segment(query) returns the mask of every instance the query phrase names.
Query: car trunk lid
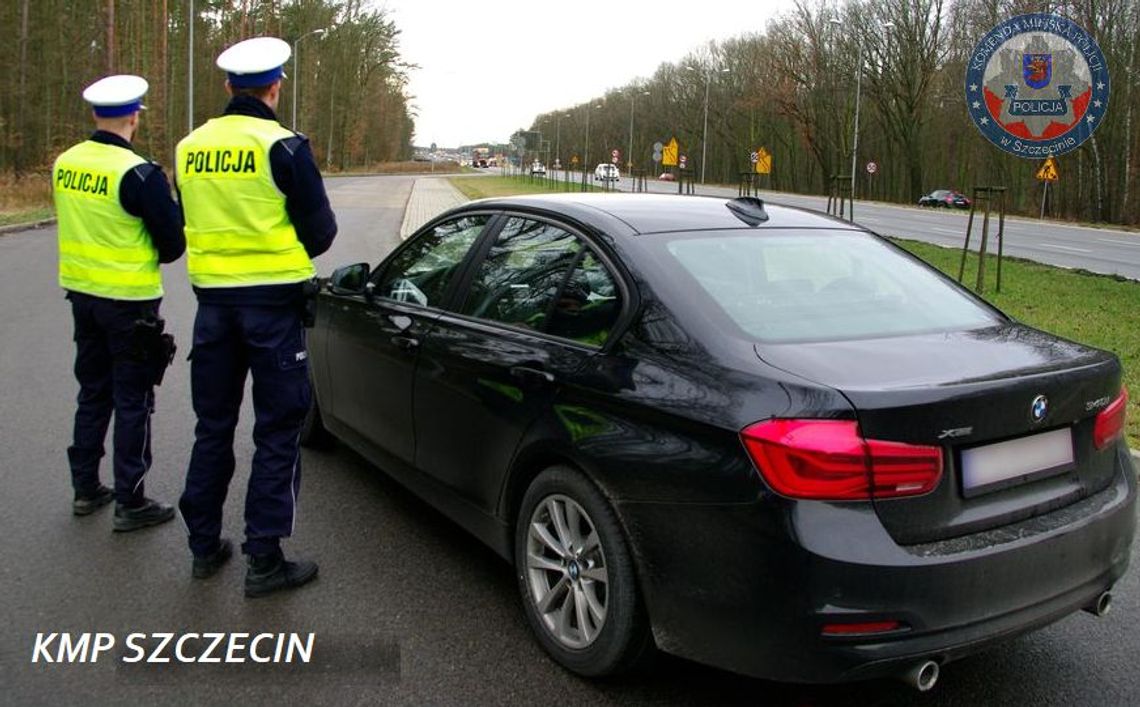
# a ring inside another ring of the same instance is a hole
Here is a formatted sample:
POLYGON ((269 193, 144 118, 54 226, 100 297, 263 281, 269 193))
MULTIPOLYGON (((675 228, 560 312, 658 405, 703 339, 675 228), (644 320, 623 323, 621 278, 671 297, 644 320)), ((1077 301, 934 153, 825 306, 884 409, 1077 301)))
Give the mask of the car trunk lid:
POLYGON ((955 537, 1012 523, 1073 503, 1109 485, 1115 466, 1111 450, 1096 450, 1093 441, 1094 417, 1120 393, 1120 367, 1116 357, 1013 322, 985 329, 859 340, 755 346, 758 355, 767 363, 841 391, 854 406, 860 429, 865 438, 939 447, 943 451, 944 472, 940 484, 928 495, 872 501, 882 522, 898 543, 913 544, 955 537))

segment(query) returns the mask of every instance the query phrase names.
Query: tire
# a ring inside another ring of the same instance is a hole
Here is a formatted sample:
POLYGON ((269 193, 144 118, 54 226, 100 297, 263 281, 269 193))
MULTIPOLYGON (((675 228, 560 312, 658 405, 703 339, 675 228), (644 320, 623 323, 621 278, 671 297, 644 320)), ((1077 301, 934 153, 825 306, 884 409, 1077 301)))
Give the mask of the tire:
POLYGON ((515 565, 519 591, 527 618, 540 644, 559 664, 580 675, 591 677, 620 674, 644 663, 653 652, 653 643, 628 544, 611 507, 597 488, 580 472, 567 466, 554 466, 543 471, 528 488, 515 523, 515 565), (546 600, 545 612, 539 604, 546 600))
POLYGON ((324 427, 315 390, 313 390, 311 396, 311 403, 303 422, 300 434, 299 442, 302 447, 319 450, 330 449, 336 440, 329 431, 324 427))

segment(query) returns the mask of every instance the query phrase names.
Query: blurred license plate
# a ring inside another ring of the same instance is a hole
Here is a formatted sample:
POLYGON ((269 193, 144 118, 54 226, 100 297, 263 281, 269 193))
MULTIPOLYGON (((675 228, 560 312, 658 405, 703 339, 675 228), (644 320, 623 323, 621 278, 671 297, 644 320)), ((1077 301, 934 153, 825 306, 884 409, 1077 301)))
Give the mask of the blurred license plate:
POLYGON ((964 495, 968 497, 1060 473, 1072 467, 1074 460, 1071 428, 1065 428, 999 443, 961 450, 961 475, 964 495))

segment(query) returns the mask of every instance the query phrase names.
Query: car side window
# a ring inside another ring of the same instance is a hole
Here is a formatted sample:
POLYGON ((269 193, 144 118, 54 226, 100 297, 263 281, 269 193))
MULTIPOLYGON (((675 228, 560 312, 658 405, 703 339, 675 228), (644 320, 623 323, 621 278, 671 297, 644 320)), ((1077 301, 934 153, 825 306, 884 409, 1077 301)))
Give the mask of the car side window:
POLYGON ((592 251, 586 251, 559 294, 550 317, 546 332, 553 335, 587 344, 601 346, 607 340, 620 313, 621 305, 620 292, 613 277, 592 251))
POLYGON ((508 219, 472 281, 462 312, 467 315, 536 330, 544 330, 547 316, 564 281, 582 246, 580 240, 573 234, 552 224, 520 217, 508 219))
POLYGON ((481 214, 466 216, 440 223, 429 231, 421 234, 383 270, 374 290, 379 297, 433 307, 440 307, 448 284, 491 216, 481 214))

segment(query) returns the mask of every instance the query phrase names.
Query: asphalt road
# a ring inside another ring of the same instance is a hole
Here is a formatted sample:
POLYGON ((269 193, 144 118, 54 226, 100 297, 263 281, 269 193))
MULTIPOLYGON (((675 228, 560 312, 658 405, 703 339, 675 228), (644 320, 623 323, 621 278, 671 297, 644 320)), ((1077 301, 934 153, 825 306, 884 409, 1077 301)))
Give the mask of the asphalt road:
MULTIPOLYGON (((112 535, 109 509, 87 518, 73 518, 65 454, 76 387, 70 372, 73 353, 68 307, 55 283, 54 228, 0 237, 0 376, 3 431, 0 435, 0 498, 4 499, 0 554, 0 699, 3 704, 446 704, 687 705, 732 704, 796 705, 1126 705, 1140 700, 1140 602, 1134 570, 1117 586, 1117 605, 1105 620, 1079 613, 1035 634, 946 667, 935 691, 922 696, 895 680, 834 687, 801 687, 748 679, 666 657, 645 673, 610 681, 583 681, 554 665, 531 638, 516 596, 512 570, 495 555, 344 447, 321 453, 305 452, 299 519, 287 552, 320 560, 321 578, 298 592, 250 602, 240 595, 244 568, 237 560, 209 581, 191 581, 184 533, 178 522, 132 534, 112 535), (316 663, 307 667, 230 665, 127 665, 106 657, 94 664, 31 664, 36 633, 110 631, 122 642, 129 632, 314 632, 316 663)), ((410 186, 409 177, 330 179, 329 189, 341 226, 341 237, 318 266, 326 275, 335 265, 377 258, 393 246, 410 186)), ((154 427, 155 465, 148 479, 149 494, 171 501, 179 494, 192 440, 193 418, 188 393, 188 367, 182 355, 159 392, 154 427)), ((194 307, 182 262, 166 268, 165 314, 186 353, 194 307)), ((242 501, 251 453, 251 412, 247 403, 236 440, 238 467, 225 517, 226 533, 240 540, 242 501)))
MULTIPOLYGON (((1005 225, 1004 254, 1069 268, 1078 268, 1105 274, 1113 274, 1140 281, 1140 234, 1116 229, 1079 226, 1054 221, 1007 217, 1005 225)), ((965 240, 969 210, 923 208, 874 202, 856 201, 854 221, 880 234, 929 242, 960 249, 965 240)), ((774 204, 782 204, 826 211, 827 197, 764 191, 760 197, 774 204)), ((657 193, 678 193, 677 184, 647 178, 646 190, 657 193)), ((737 189, 696 184, 695 193, 722 196, 737 196, 737 189)), ((992 214, 987 252, 997 253, 997 211, 992 214)), ((976 251, 980 240, 983 214, 978 210, 973 227, 971 249, 976 251)), ((632 186, 628 178, 624 176, 616 188, 627 192, 632 186)), ((562 179, 562 172, 552 172, 552 176, 562 179)))

